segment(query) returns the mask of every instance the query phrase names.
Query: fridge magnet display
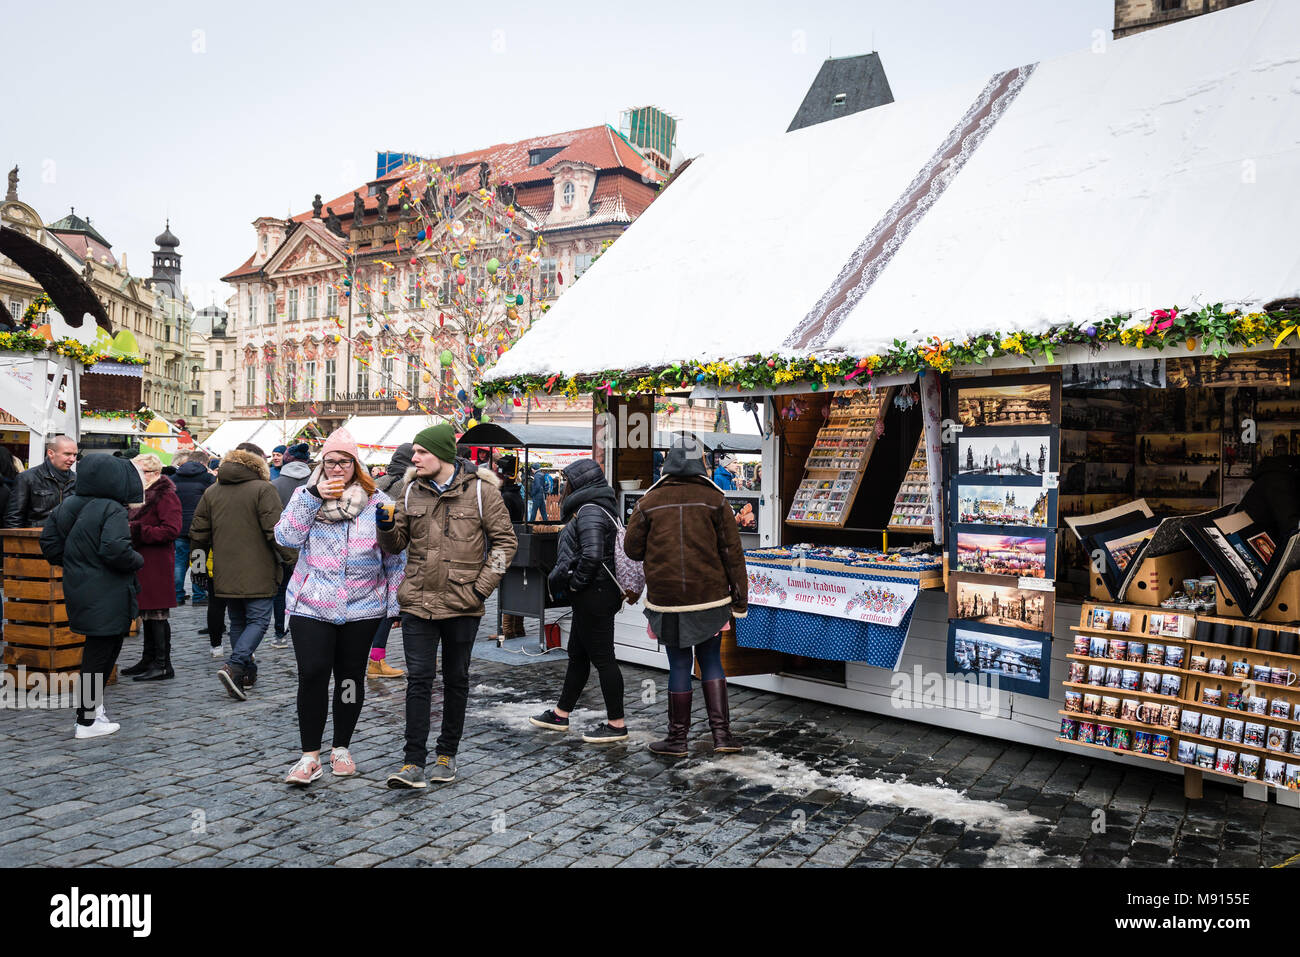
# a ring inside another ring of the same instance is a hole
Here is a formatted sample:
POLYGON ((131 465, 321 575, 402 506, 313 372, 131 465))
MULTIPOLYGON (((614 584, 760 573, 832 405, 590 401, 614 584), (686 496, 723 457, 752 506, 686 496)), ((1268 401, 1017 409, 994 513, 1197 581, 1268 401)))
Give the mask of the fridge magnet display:
POLYGON ((995 679, 999 688, 1045 698, 1049 696, 1050 662, 1050 635, 1043 633, 1035 635, 1015 628, 986 625, 974 625, 967 622, 950 622, 947 653, 949 673, 960 675, 974 675, 995 679))

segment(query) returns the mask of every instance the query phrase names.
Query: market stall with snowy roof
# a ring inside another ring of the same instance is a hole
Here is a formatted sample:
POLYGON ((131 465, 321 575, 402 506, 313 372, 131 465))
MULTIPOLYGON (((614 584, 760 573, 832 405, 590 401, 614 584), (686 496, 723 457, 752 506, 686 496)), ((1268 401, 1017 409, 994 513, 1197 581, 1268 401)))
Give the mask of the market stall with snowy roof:
POLYGON ((223 456, 240 444, 253 443, 269 456, 276 446, 290 444, 300 437, 314 421, 306 418, 277 419, 260 418, 256 419, 231 419, 224 422, 200 444, 217 456, 223 456))
MULTIPOLYGON (((592 391, 613 409, 644 407, 656 393, 750 400, 764 407, 764 547, 887 548, 886 538, 943 547, 953 577, 946 591, 919 594, 902 654, 888 670, 850 660, 813 683, 791 671, 743 680, 761 687, 876 711, 915 707, 918 720, 1062 748, 1061 681, 1082 606, 1058 595, 1079 552, 1058 519, 1145 494, 1167 515, 1186 515, 1209 504, 1235 510, 1261 462, 1277 451, 1300 452, 1300 402, 1291 398, 1300 298, 1300 254, 1289 229, 1300 214, 1300 4, 1259 0, 1108 44, 1104 56, 1087 50, 697 159, 490 372, 485 392, 505 396, 592 391), (1298 419, 1272 423, 1267 455, 1228 428, 1264 412, 1298 419), (1121 432, 1112 424, 1138 412, 1144 423, 1194 434, 1121 432), (823 520, 838 494, 857 501, 823 520), (619 326, 639 334, 608 336, 612 308, 619 326)), ((662 667, 639 614, 623 614, 617 637, 622 657, 662 667)), ((1185 600, 1178 614, 1205 615, 1196 598, 1152 581, 1154 603, 1185 600)), ((645 467, 638 450, 622 450, 609 464, 616 479, 645 467)), ((751 568, 750 615, 772 577, 756 589, 751 568)), ((1085 561, 1078 574, 1086 589, 1099 586, 1085 561)), ((1133 758, 1110 746, 1096 752, 1115 761, 1133 758)))

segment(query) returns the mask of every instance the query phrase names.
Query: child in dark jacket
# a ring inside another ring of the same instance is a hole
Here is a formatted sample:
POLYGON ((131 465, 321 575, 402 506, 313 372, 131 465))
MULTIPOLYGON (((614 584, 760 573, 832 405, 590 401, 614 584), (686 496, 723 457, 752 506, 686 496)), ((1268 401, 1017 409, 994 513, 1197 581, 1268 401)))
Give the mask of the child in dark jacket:
POLYGON ((65 599, 71 630, 86 635, 78 692, 76 739, 91 738, 115 733, 121 726, 108 720, 103 703, 103 688, 138 610, 136 573, 144 564, 143 558, 132 546, 127 507, 145 500, 141 475, 129 461, 106 455, 89 455, 77 466, 74 494, 57 507, 46 520, 39 544, 47 561, 64 569, 65 599))

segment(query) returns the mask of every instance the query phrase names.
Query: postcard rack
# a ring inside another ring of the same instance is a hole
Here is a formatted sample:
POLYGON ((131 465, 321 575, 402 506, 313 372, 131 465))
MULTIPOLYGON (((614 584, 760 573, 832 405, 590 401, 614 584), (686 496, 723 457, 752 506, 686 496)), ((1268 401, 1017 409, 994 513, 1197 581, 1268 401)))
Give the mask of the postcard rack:
POLYGON ((878 422, 883 415, 894 392, 892 388, 854 392, 842 403, 832 403, 827 422, 821 429, 806 461, 804 475, 795 493, 786 520, 788 524, 818 527, 842 527, 846 524, 868 463, 876 445, 878 422))
MULTIPOLYGON (((1300 689, 1294 676, 1300 671, 1300 655, 1275 651, 1279 635, 1300 635, 1300 627, 1213 617, 1144 606, 1091 602, 1083 604, 1079 625, 1070 627, 1074 634, 1058 741, 1075 746, 1177 765, 1183 769, 1187 797, 1200 798, 1203 774, 1246 784, 1250 797, 1274 791, 1279 803, 1300 807, 1300 689), (1208 638, 1223 638, 1225 631, 1224 626, 1239 645, 1208 638)), ((1287 648, 1294 639, 1282 639, 1287 648)))

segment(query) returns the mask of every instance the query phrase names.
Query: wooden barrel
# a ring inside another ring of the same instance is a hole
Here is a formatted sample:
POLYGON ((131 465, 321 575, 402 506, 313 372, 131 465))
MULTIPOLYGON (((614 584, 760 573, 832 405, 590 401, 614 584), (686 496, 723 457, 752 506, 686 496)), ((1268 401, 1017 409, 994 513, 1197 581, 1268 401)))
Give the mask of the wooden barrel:
POLYGON ((3 552, 3 589, 5 600, 4 646, 1 660, 4 668, 18 685, 19 665, 24 668, 29 688, 37 674, 79 673, 86 638, 71 630, 64 598, 63 569, 45 562, 39 543, 41 528, 0 530, 0 548, 3 552))

